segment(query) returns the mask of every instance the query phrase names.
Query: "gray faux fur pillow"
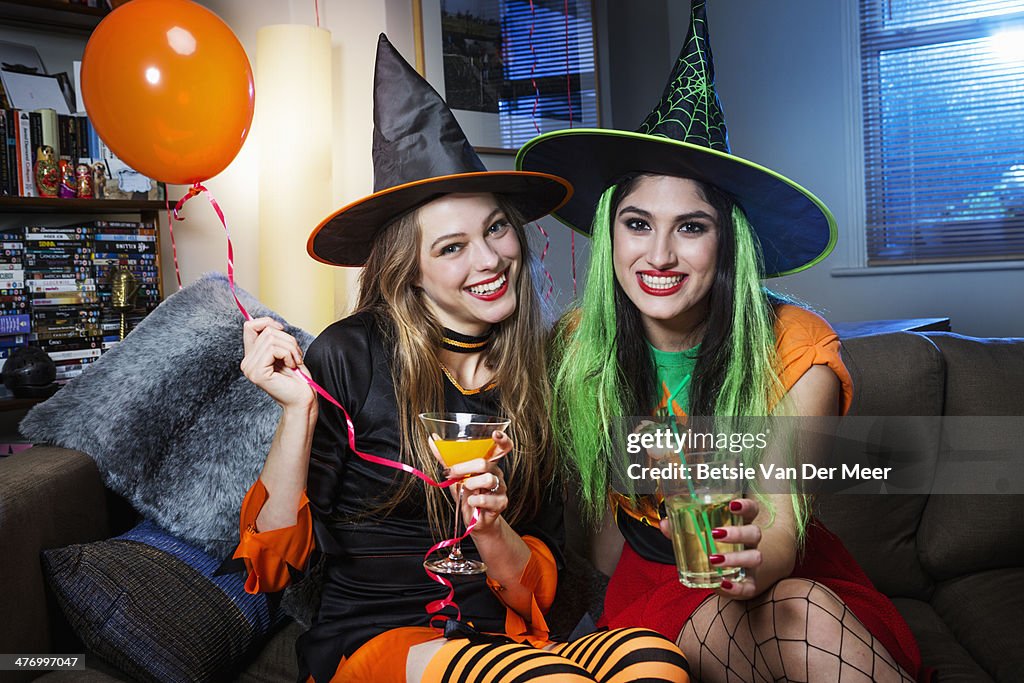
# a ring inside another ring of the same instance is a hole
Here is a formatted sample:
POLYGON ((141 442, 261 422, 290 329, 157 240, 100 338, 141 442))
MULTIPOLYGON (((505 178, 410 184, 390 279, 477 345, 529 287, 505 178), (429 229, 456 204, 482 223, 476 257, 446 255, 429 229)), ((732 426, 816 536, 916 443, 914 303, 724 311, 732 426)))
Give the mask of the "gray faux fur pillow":
MULTIPOLYGON (((241 375, 243 317, 233 301, 225 276, 212 274, 170 296, 118 345, 101 357, 88 371, 29 412, 19 427, 27 438, 85 452, 94 458, 107 487, 128 499, 141 514, 178 537, 199 546, 218 559, 229 556, 238 542, 238 516, 243 496, 258 475, 272 439, 280 413, 279 405, 241 375)), ((270 315, 281 321, 305 349, 312 340, 311 334, 291 326, 244 291, 238 290, 238 297, 253 317, 270 315)))

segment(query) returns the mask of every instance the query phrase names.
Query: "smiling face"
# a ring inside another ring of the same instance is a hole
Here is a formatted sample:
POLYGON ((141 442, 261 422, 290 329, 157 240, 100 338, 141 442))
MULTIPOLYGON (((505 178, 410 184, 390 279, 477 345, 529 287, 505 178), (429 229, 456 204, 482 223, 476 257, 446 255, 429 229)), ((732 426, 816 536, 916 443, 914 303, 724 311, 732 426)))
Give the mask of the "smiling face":
POLYGON ((492 194, 448 194, 425 205, 417 211, 417 221, 420 227, 419 276, 416 284, 422 289, 427 306, 442 325, 463 334, 478 335, 485 333, 492 325, 506 319, 514 313, 517 303, 516 289, 522 257, 519 239, 513 226, 492 194))
POLYGON ((680 344, 685 348, 700 340, 691 338, 707 316, 709 294, 714 283, 720 233, 718 212, 710 205, 696 181, 669 176, 641 176, 619 202, 612 215, 613 261, 617 281, 639 311, 651 343, 664 350, 675 350, 680 344))

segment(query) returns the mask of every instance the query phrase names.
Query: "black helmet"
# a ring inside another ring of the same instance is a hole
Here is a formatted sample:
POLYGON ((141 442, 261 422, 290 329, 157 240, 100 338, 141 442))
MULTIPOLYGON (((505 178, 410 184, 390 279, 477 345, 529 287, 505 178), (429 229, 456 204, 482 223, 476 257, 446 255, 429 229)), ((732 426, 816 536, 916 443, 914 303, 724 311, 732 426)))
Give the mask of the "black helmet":
POLYGON ((26 346, 14 350, 6 360, 3 366, 2 376, 4 385, 18 398, 45 398, 51 396, 59 387, 54 381, 56 377, 56 365, 47 353, 39 348, 26 346))

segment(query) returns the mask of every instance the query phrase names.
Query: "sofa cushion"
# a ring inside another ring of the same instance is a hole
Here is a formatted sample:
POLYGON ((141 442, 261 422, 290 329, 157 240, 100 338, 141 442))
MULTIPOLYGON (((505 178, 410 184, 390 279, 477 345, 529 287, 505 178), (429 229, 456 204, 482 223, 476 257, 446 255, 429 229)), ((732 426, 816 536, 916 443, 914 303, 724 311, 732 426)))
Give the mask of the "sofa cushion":
MULTIPOLYGON (((57 448, 35 448, 0 459, 0 586, 4 587, 0 601, 0 650, 9 653, 44 653, 55 637, 47 618, 46 586, 38 562, 39 552, 44 548, 64 545, 77 540, 94 540, 109 536, 104 491, 94 463, 81 453, 57 448)), ((12 680, 29 680, 11 672, 12 680)))
MULTIPOLYGON (((911 454, 918 463, 913 468, 933 467, 938 454, 939 436, 933 425, 941 414, 945 364, 938 350, 927 338, 909 333, 894 333, 842 340, 842 357, 853 379, 854 395, 847 426, 862 432, 857 438, 841 444, 845 448, 860 448, 864 451, 850 457, 866 455, 874 466, 898 465, 911 454)), ((912 494, 838 494, 820 497, 816 504, 816 513, 830 530, 838 535, 878 589, 887 595, 928 599, 932 583, 919 562, 916 534, 928 496, 912 494)))
POLYGON ((1024 343, 1024 338, 972 338, 949 333, 929 333, 928 338, 936 344, 945 359, 946 373, 944 414, 951 416, 1024 416, 1024 343))
POLYGON ((947 579, 985 570, 1024 566, 1024 538, 1017 523, 1021 496, 1003 495, 996 492, 1020 493, 1021 444, 1024 439, 1024 355, 1024 339, 975 339, 947 333, 933 333, 928 336, 944 354, 946 371, 943 437, 939 458, 940 467, 947 467, 952 474, 942 478, 943 490, 967 493, 972 495, 932 495, 923 514, 918 537, 921 560, 927 571, 937 579, 947 579))
MULTIPOLYGON (((94 457, 105 485, 128 500, 146 518, 221 559, 230 555, 238 541, 238 514, 244 494, 257 477, 270 446, 281 408, 241 374, 243 317, 233 301, 226 279, 220 275, 207 276, 170 296, 114 348, 103 355, 90 369, 28 414, 19 427, 28 438, 82 451, 94 457)), ((253 316, 280 317, 239 289, 238 296, 253 316)), ((304 349, 312 339, 307 333, 285 325, 304 349)))
POLYGON ((985 667, 995 680, 1002 682, 1024 681, 1024 631, 1019 627, 1024 613, 1024 568, 1015 568, 982 572, 944 582, 937 587, 931 603, 960 643, 985 667))
POLYGON ((942 683, 992 683, 992 679, 979 665, 971 655, 958 641, 948 626, 928 603, 913 599, 897 598, 892 601, 911 629, 917 641, 923 666, 934 668, 938 674, 938 680, 942 683))
POLYGON ((293 621, 274 634, 258 655, 235 680, 239 683, 291 682, 297 680, 299 675, 296 651, 296 641, 306 629, 298 623, 293 621))
POLYGON ((867 416, 941 416, 945 376, 945 364, 940 350, 926 337, 911 333, 899 332, 842 340, 841 356, 854 381, 854 395, 849 414, 867 416))
POLYGON ((43 551, 44 567, 58 602, 72 627, 87 648, 139 681, 220 681, 237 671, 280 618, 265 595, 250 595, 244 591, 244 580, 238 575, 212 576, 220 563, 196 547, 173 537, 148 520, 126 534, 108 540, 43 551))

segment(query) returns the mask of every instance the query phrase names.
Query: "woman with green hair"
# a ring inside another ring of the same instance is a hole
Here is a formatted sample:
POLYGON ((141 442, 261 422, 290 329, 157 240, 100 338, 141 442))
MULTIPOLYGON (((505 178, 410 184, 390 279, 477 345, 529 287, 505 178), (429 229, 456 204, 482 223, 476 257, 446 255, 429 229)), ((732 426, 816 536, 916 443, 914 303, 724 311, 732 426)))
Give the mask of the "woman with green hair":
MULTIPOLYGON (((611 574, 601 623, 611 627, 644 626, 677 640, 700 681, 840 680, 909 681, 925 676, 913 635, 890 601, 876 590, 837 538, 811 518, 805 494, 762 490, 729 505, 743 523, 706 530, 717 542, 737 545, 737 552, 711 553, 708 561, 717 568, 742 568, 745 578, 722 581, 714 590, 681 586, 675 565, 668 520, 660 520, 658 498, 631 490, 615 445, 622 443, 623 417, 640 415, 703 416, 718 422, 742 418, 765 421, 769 415, 834 416, 845 414, 852 397, 852 381, 840 358, 838 337, 822 318, 764 289, 761 278, 796 273, 824 259, 835 245, 836 225, 826 206, 799 185, 763 167, 729 154, 722 110, 716 97, 703 1, 693 2, 690 33, 661 101, 636 133, 596 129, 561 130, 537 137, 520 150, 517 168, 558 174, 573 183, 576 195, 554 215, 578 231, 593 236, 590 266, 579 309, 564 316, 556 336, 553 357, 553 431, 578 480, 583 516, 601 530, 596 544, 612 555, 599 568, 611 574)), ((789 452, 776 438, 765 452, 789 452)), ((798 461, 814 457, 803 449, 792 454, 798 461)), ((747 465, 772 455, 747 454, 747 465)))

